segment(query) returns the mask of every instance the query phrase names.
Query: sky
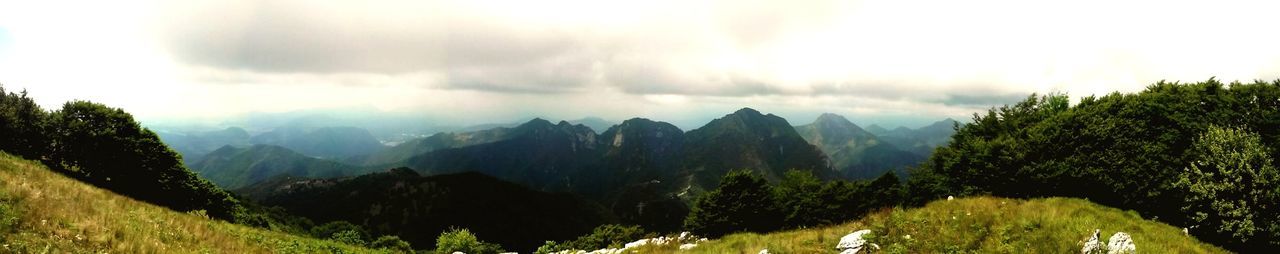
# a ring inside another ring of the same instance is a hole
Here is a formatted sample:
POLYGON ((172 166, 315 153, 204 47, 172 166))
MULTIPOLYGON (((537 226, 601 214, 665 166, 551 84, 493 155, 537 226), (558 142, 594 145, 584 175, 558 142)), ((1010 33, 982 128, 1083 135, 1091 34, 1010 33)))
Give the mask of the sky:
POLYGON ((1280 78, 1280 22, 1273 18, 1278 1, 899 1, 573 1, 367 1, 133 1, 0 0, 0 82, 9 90, 25 89, 43 105, 53 108, 75 98, 126 109, 140 119, 222 119, 252 112, 281 112, 321 108, 372 108, 393 112, 412 112, 451 124, 506 122, 536 116, 565 120, 593 116, 618 121, 637 116, 672 122, 685 129, 745 106, 782 116, 797 124, 807 123, 824 111, 845 115, 857 123, 918 126, 944 118, 967 119, 972 113, 1019 100, 1032 93, 1064 92, 1074 97, 1115 92, 1135 92, 1158 80, 1271 80, 1280 78))

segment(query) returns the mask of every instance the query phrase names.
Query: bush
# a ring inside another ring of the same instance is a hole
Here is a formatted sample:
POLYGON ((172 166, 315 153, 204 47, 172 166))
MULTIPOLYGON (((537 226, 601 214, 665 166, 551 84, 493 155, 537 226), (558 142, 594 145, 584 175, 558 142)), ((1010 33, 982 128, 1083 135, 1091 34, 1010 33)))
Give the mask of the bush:
POLYGON ((652 234, 646 233, 645 230, 638 226, 628 226, 612 224, 597 226, 590 234, 581 236, 574 240, 562 243, 558 243, 550 241, 539 248, 539 251, 547 251, 543 253, 565 250, 593 250, 607 248, 619 248, 628 243, 637 240, 650 237, 652 234))
POLYGON ((328 237, 328 239, 342 243, 355 246, 365 246, 366 242, 362 232, 358 230, 346 230, 335 233, 328 237))
POLYGON ((354 236, 358 236, 361 241, 367 242, 369 234, 361 227, 346 221, 332 221, 312 228, 311 233, 314 237, 322 239, 331 239, 334 235, 342 233, 351 234, 347 231, 355 232, 354 236))
POLYGON ((454 252, 461 252, 471 254, 491 254, 503 252, 501 246, 492 243, 482 242, 473 234, 468 229, 462 228, 454 228, 442 233, 437 239, 436 250, 436 254, 450 254, 454 252))
POLYGON ((414 253, 413 249, 409 243, 394 235, 384 235, 379 237, 370 244, 369 243, 369 247, 379 249, 384 249, 398 252, 403 253, 414 253))
POLYGON ((1187 193, 1182 211, 1188 214, 1192 224, 1235 244, 1251 244, 1258 241, 1280 241, 1274 234, 1280 233, 1280 221, 1277 206, 1280 202, 1280 173, 1275 168, 1267 147, 1263 146, 1258 135, 1240 129, 1224 128, 1213 126, 1199 137, 1188 152, 1194 159, 1179 176, 1176 186, 1187 193))

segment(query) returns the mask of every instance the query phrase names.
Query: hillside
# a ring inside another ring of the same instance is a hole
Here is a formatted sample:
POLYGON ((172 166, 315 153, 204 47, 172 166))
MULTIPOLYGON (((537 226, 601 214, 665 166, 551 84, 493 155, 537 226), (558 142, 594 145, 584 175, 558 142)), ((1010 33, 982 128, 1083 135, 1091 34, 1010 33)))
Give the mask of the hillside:
POLYGON ((256 135, 248 141, 252 144, 259 144, 276 145, 288 148, 305 155, 337 160, 342 160, 358 156, 366 156, 386 148, 368 130, 354 127, 323 127, 310 129, 288 127, 290 128, 278 128, 272 131, 256 135))
POLYGON ((926 157, 933 153, 934 148, 947 144, 951 140, 951 136, 956 132, 954 128, 958 122, 948 118, 917 129, 912 129, 904 127, 899 127, 892 130, 887 130, 882 127, 875 125, 869 126, 866 130, 875 135, 885 142, 891 144, 900 149, 914 153, 918 155, 926 157))
POLYGON ((832 167, 842 176, 848 179, 871 179, 879 176, 888 171, 893 171, 898 175, 906 176, 905 166, 913 166, 924 160, 923 156, 899 149, 853 123, 842 116, 830 113, 826 113, 819 116, 813 123, 795 127, 796 131, 807 141, 820 149, 827 155, 832 167))
MULTIPOLYGON (((678 253, 757 253, 766 248, 772 253, 833 253, 841 237, 857 230, 870 229, 874 238, 869 241, 878 244, 884 253, 1078 253, 1094 229, 1100 229, 1103 240, 1116 232, 1125 232, 1131 235, 1138 251, 1148 253, 1229 253, 1220 248, 1204 243, 1184 234, 1180 229, 1163 223, 1143 219, 1133 212, 1102 206, 1082 199, 1064 198, 1046 198, 1025 200, 987 197, 935 201, 921 208, 883 210, 855 221, 832 226, 762 234, 740 233, 701 243, 694 249, 678 253)), ((638 249, 641 253, 677 253, 675 246, 648 246, 638 249)))
POLYGON ((92 253, 104 252, 117 253, 263 253, 378 252, 341 244, 237 225, 194 214, 181 213, 142 202, 82 183, 54 172, 35 162, 23 160, 0 152, 0 242, 4 243, 0 253, 35 253, 43 252, 92 253))
POLYGON ((250 147, 240 148, 229 146, 225 146, 206 155, 199 160, 189 165, 192 171, 225 189, 234 189, 242 187, 282 175, 289 176, 318 178, 337 177, 362 173, 359 168, 332 161, 310 157, 280 146, 268 145, 255 145, 250 147))
POLYGON ((596 179, 580 179, 572 177, 592 168, 600 159, 602 152, 595 132, 583 125, 572 125, 564 121, 554 123, 541 119, 534 119, 510 130, 510 137, 505 140, 457 148, 443 149, 412 157, 405 161, 406 166, 427 174, 441 174, 474 171, 524 185, 538 190, 555 191, 563 191, 573 189, 580 185, 579 181, 589 183, 596 179))
POLYGON ((416 246, 435 246, 436 237, 442 232, 452 227, 467 228, 483 239, 497 243, 509 249, 528 253, 548 240, 564 240, 583 234, 602 224, 616 221, 601 205, 568 194, 541 192, 485 175, 472 172, 424 177, 409 169, 397 168, 389 171, 342 179, 277 179, 236 191, 265 205, 283 207, 293 214, 306 217, 318 222, 343 220, 362 225, 377 234, 395 234, 416 246))

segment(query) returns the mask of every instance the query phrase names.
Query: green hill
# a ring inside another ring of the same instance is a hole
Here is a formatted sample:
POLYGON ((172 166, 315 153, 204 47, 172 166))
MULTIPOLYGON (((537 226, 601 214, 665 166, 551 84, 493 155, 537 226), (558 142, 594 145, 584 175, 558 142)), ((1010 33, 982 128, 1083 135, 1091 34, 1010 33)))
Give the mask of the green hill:
POLYGON ((810 143, 822 150, 828 157, 833 168, 843 176, 849 179, 873 179, 889 171, 893 171, 898 175, 908 175, 904 168, 908 166, 914 166, 925 159, 924 157, 898 148, 884 141, 853 123, 842 116, 830 113, 823 113, 813 123, 795 127, 796 131, 810 143))
POLYGON ((377 251, 238 225, 211 219, 199 213, 181 213, 119 195, 75 180, 54 172, 38 163, 17 158, 0 152, 0 244, 0 253, 252 253, 368 253, 377 251))
POLYGON ((236 189, 282 175, 291 176, 317 178, 339 177, 364 173, 361 168, 327 160, 310 157, 293 151, 287 148, 271 145, 255 145, 250 147, 241 148, 226 146, 209 153, 199 160, 190 165, 191 170, 221 187, 225 189, 236 189))
POLYGON ((1125 232, 1131 235, 1138 251, 1148 253, 1228 253, 1220 248, 1201 242, 1170 225, 1141 218, 1135 212, 1102 206, 1082 199, 1066 198, 1045 198, 1025 200, 987 197, 935 201, 921 208, 907 209, 886 209, 858 220, 838 225, 765 234, 745 233, 734 234, 702 243, 688 251, 677 251, 675 246, 648 246, 636 250, 643 253, 758 253, 762 249, 768 249, 770 253, 833 253, 841 237, 856 230, 871 229, 873 237, 869 241, 878 245, 883 253, 1078 253, 1094 229, 1101 229, 1103 240, 1116 232, 1125 232))

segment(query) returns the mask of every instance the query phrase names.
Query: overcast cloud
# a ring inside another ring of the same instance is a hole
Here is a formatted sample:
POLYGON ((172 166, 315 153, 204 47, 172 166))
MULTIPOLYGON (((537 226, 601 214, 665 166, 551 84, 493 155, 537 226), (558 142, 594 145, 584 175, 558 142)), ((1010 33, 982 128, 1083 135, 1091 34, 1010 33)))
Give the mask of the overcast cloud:
POLYGON ((145 118, 220 117, 255 111, 278 111, 325 107, 374 106, 385 110, 416 111, 458 122, 499 122, 531 115, 572 119, 591 115, 617 120, 635 116, 657 119, 708 119, 744 106, 780 114, 798 125, 825 111, 846 114, 859 123, 911 118, 918 125, 945 117, 962 118, 987 107, 1017 101, 1032 93, 1066 92, 1076 97, 1120 91, 1134 92, 1157 80, 1248 80, 1280 78, 1280 38, 1272 12, 1280 7, 1272 1, 923 1, 286 1, 0 1, 0 82, 11 88, 27 88, 46 106, 72 99, 88 99, 123 107, 145 118))

